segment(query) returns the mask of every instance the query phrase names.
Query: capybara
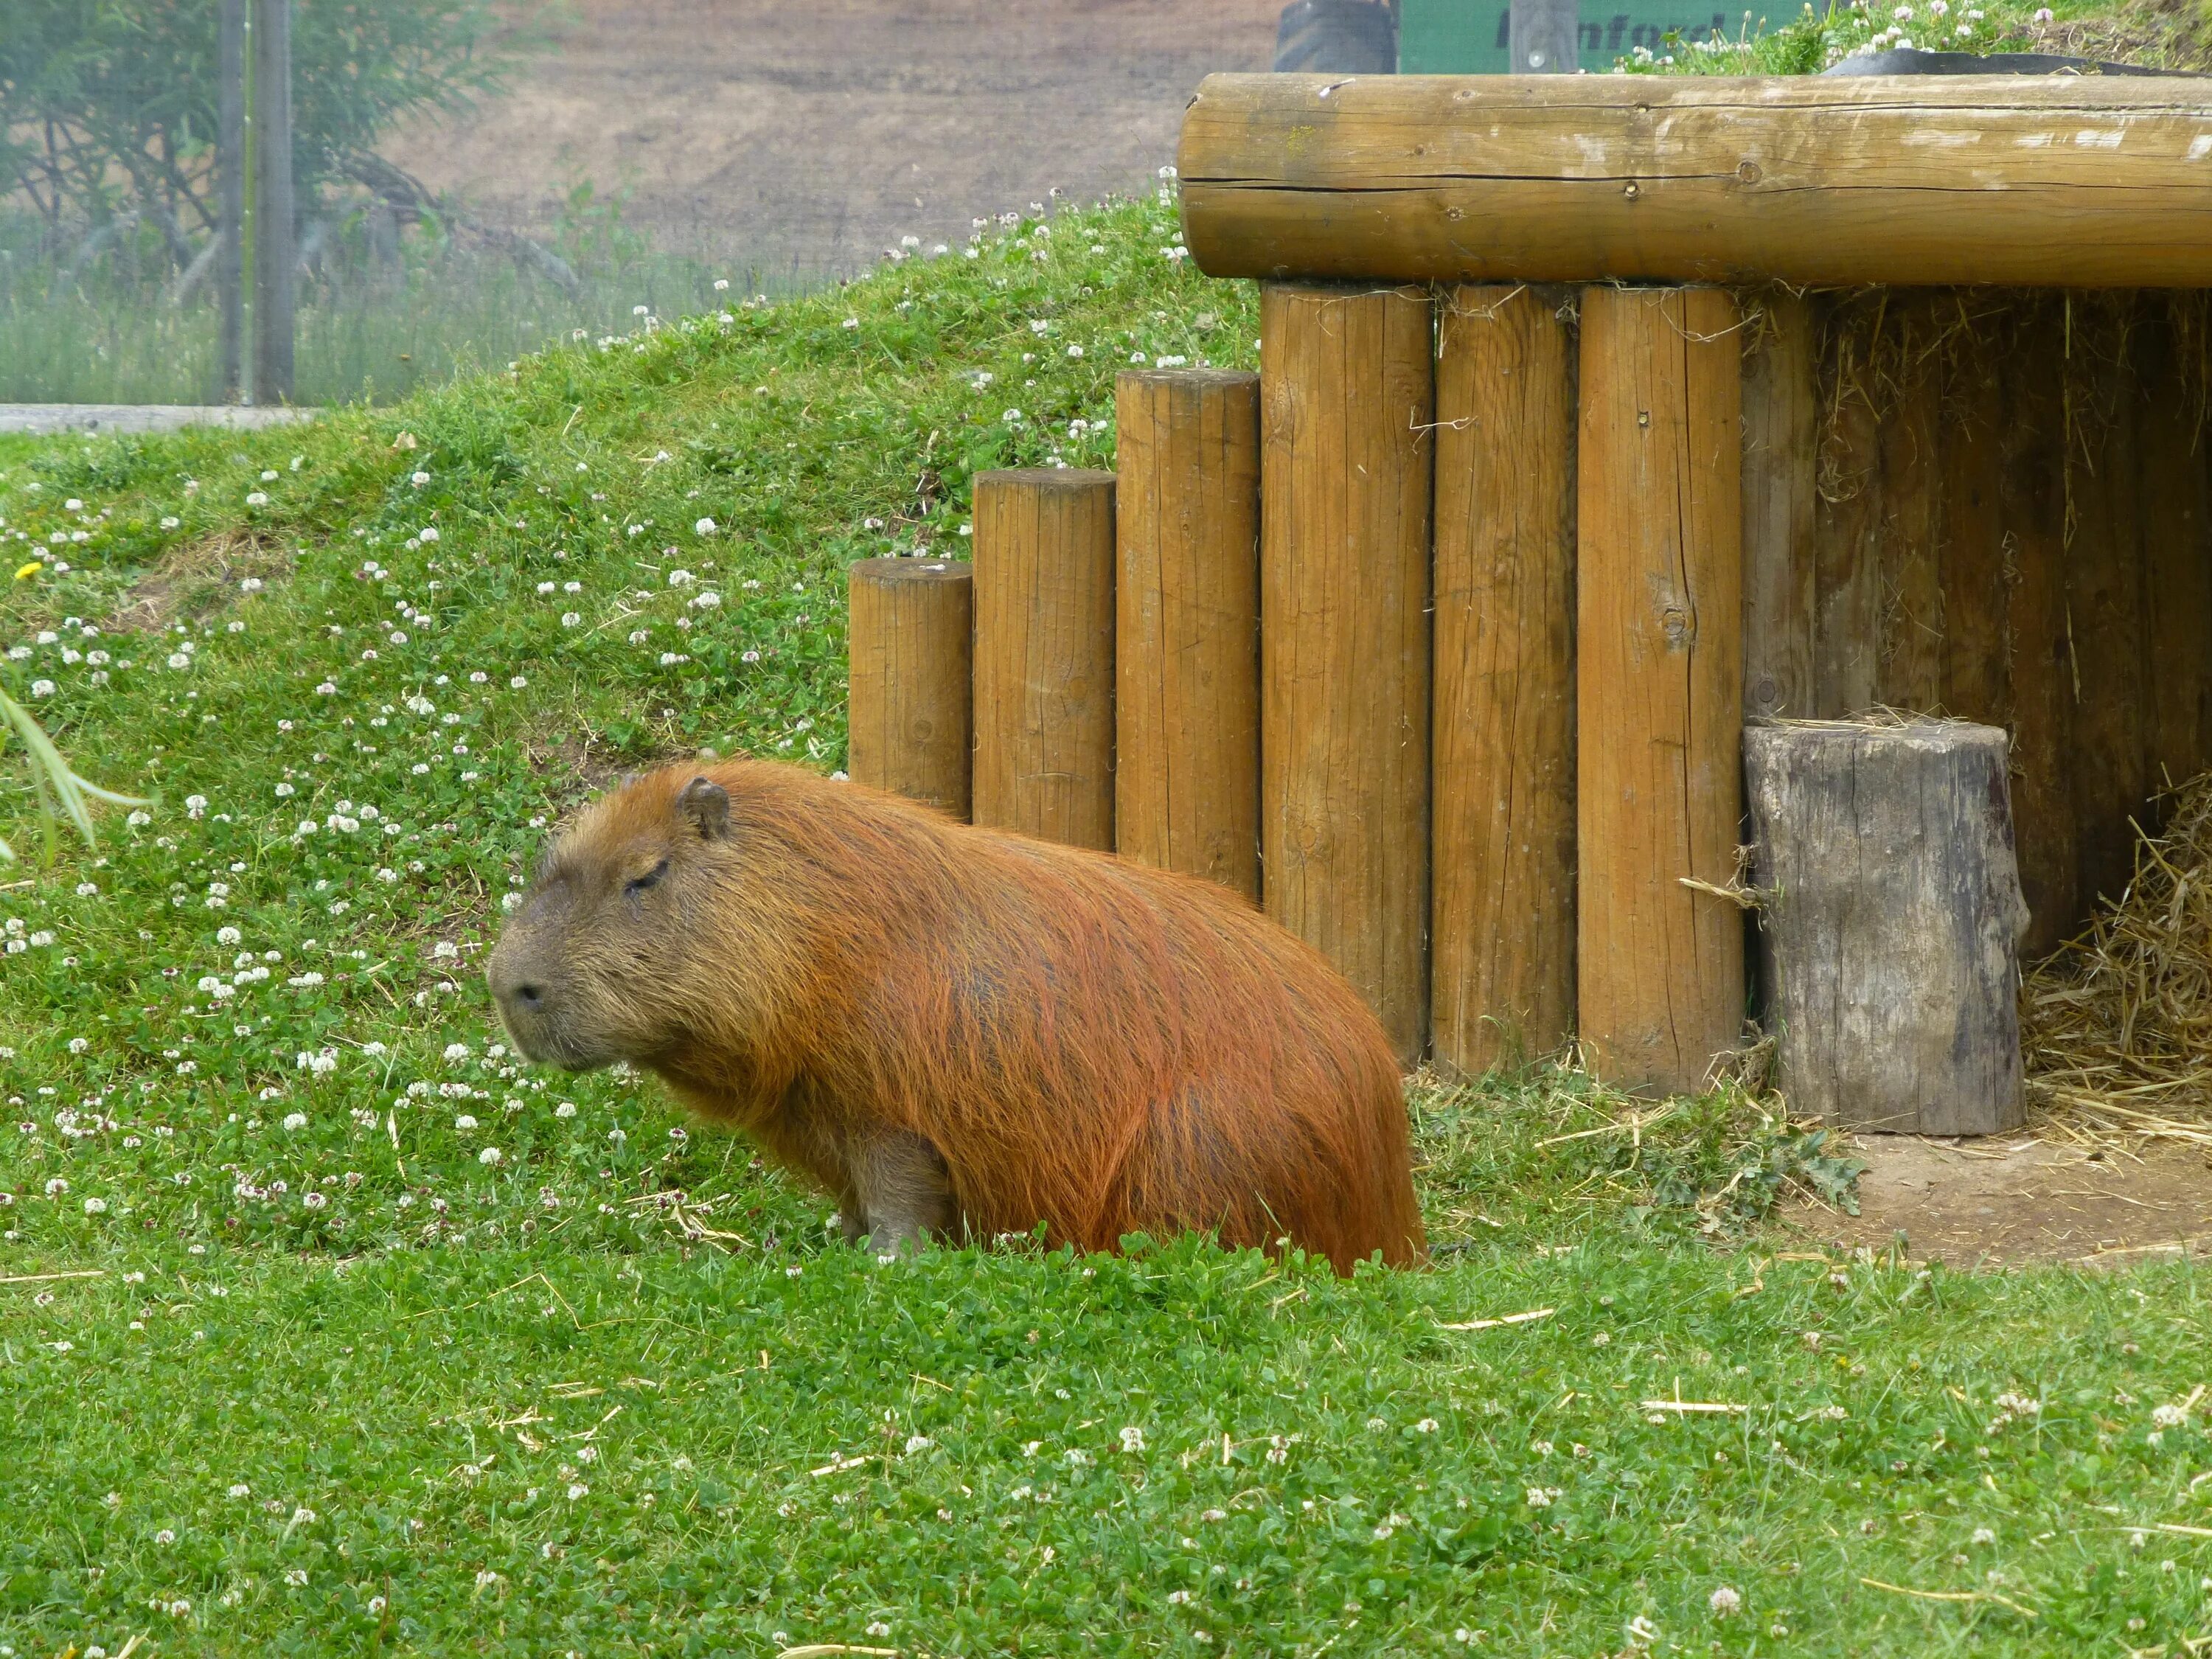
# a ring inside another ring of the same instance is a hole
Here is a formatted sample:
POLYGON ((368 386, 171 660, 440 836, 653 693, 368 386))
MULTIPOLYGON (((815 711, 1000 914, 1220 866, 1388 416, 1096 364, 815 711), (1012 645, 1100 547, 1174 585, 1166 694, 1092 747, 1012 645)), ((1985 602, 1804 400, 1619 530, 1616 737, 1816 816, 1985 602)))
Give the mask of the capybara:
POLYGON ((1316 951, 1213 884, 1015 835, 969 827, 895 796, 772 763, 735 762, 659 769, 599 799, 555 843, 489 959, 489 979, 504 1023, 525 1056, 580 1072, 626 1060, 657 1073, 702 1118, 738 1127, 836 1195, 850 1235, 887 1252, 939 1238, 1030 1233, 1041 1222, 1051 1241, 1109 1250, 1127 1233, 1210 1229, 1230 1246, 1291 1244, 1324 1255, 1342 1273, 1371 1255, 1409 1264, 1424 1254, 1399 1072, 1379 1021, 1316 951))

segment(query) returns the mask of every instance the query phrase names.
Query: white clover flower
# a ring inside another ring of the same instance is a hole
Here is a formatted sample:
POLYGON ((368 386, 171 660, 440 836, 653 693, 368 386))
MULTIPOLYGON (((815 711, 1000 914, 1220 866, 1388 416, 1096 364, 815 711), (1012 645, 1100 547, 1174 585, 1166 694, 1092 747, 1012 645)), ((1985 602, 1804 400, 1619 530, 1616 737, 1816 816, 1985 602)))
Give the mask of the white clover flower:
POLYGON ((690 570, 678 568, 670 571, 666 577, 666 585, 672 587, 681 587, 690 584, 696 579, 690 570))
POLYGON ((503 1162, 504 1155, 499 1147, 494 1146, 486 1146, 478 1153, 478 1160, 481 1164, 488 1166, 496 1165, 503 1162))
POLYGON ((45 698, 52 696, 58 690, 55 682, 50 679, 41 678, 33 681, 30 688, 30 695, 34 698, 45 698))
POLYGON ((255 490, 248 493, 245 498, 245 504, 250 507, 258 507, 266 505, 270 498, 264 491, 255 490))
POLYGON ((2151 1414, 2154 1425, 2161 1430, 2181 1426, 2188 1421, 2188 1412, 2179 1405, 2166 1404, 2154 1407, 2151 1414))
POLYGON ((160 520, 160 528, 166 530, 173 530, 180 526, 180 520, 173 515, 166 515, 160 520))
POLYGON ((234 1499, 245 1498, 251 1496, 251 1486, 246 1483, 241 1482, 234 1484, 228 1488, 228 1496, 234 1499))
POLYGON ((222 945, 235 945, 240 942, 242 936, 239 929, 234 927, 227 926, 219 929, 216 934, 216 942, 222 945))
POLYGON ((329 1200, 322 1192, 311 1190, 302 1194, 301 1202, 303 1208, 314 1212, 319 1212, 327 1206, 329 1200))
POLYGON ((563 1101, 556 1105, 554 1115, 558 1118, 568 1119, 574 1117, 577 1113, 577 1109, 574 1102, 563 1101))
POLYGON ((702 517, 695 523, 695 533, 702 537, 713 536, 717 533, 718 527, 714 520, 710 517, 702 517))
POLYGON ((416 532, 417 538, 423 544, 435 544, 441 539, 440 532, 434 526, 423 527, 416 532))
POLYGON ((1742 1601, 1740 1593, 1732 1587, 1723 1585, 1715 1589, 1709 1597, 1709 1607, 1716 1617, 1727 1618, 1741 1611, 1742 1601))
POLYGON ((82 1036, 70 1038, 67 1044, 68 1051, 72 1054, 81 1054, 86 1052, 90 1046, 88 1039, 82 1036))
POLYGON ((588 1495, 590 1489, 587 1485, 581 1482, 572 1482, 567 1488, 567 1498, 572 1503, 579 1501, 588 1495))
POLYGON ((1146 1449, 1146 1442, 1143 1430, 1135 1426, 1125 1426, 1120 1431, 1120 1439, 1121 1449, 1125 1453, 1137 1453, 1146 1449))
POLYGON ((418 489, 431 483, 431 476, 426 471, 417 471, 410 475, 410 482, 411 485, 418 489))
POLYGON ((83 1211, 88 1215, 96 1215, 105 1213, 108 1206, 105 1200, 96 1196, 86 1198, 83 1201, 83 1211))
POLYGON ((580 614, 574 611, 563 612, 560 618, 561 625, 566 628, 573 628, 579 625, 581 620, 580 614))

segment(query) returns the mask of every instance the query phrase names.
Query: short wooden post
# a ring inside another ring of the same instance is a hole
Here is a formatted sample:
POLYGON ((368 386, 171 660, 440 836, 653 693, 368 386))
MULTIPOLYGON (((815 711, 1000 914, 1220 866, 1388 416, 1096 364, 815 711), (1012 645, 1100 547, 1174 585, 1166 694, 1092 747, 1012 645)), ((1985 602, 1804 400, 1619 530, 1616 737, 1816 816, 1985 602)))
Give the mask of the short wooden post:
POLYGON ((1410 1066, 1424 1051, 1426 1021, 1431 678, 1430 575, 1433 309, 1425 293, 1404 289, 1277 283, 1262 289, 1262 854, 1267 912, 1325 953, 1376 1009, 1401 1056, 1410 1066))
POLYGON ((1069 468, 985 471, 975 477, 973 518, 975 610, 973 816, 975 822, 1082 847, 1111 851, 1114 844, 1115 478, 1109 473, 1069 468))
POLYGON ((1761 297, 1759 315, 1747 329, 1743 368, 1743 463, 1744 702, 1747 715, 1802 717, 1814 711, 1814 534, 1819 450, 1818 329, 1812 301, 1778 289, 1761 297))
POLYGON ((1684 884, 1729 886, 1735 872, 1741 794, 1741 358, 1735 302, 1719 289, 1585 289, 1581 313, 1577 537, 1578 976, 1580 1029, 1602 1077, 1625 1085, 1687 1092, 1703 1085, 1715 1056, 1737 1045, 1745 1009, 1744 921, 1733 902, 1684 884))
POLYGON ((969 565, 940 559, 880 558, 853 563, 848 582, 848 771, 854 780, 930 804, 959 819, 970 816, 973 586, 969 565))
POLYGON ((1763 949, 1771 957, 1782 1087, 1793 1109, 1835 1127, 1937 1134, 1984 1134, 2017 1127, 2023 1116, 2015 947, 2027 920, 2017 878, 2008 805, 2007 735, 2000 729, 1955 721, 1921 720, 1894 726, 1824 720, 1755 726, 1746 733, 1746 773, 1755 837, 1763 949))
POLYGON ((1574 366, 1572 337, 1557 301, 1527 288, 1467 287, 1449 292, 1441 328, 1437 393, 1431 1031, 1437 1060, 1469 1074, 1552 1050, 1573 1034, 1575 1012, 1574 594, 1574 366))
POLYGON ((1118 851, 1136 861, 1213 879, 1259 902, 1259 376, 1227 370, 1125 371, 1117 377, 1115 832, 1118 851))

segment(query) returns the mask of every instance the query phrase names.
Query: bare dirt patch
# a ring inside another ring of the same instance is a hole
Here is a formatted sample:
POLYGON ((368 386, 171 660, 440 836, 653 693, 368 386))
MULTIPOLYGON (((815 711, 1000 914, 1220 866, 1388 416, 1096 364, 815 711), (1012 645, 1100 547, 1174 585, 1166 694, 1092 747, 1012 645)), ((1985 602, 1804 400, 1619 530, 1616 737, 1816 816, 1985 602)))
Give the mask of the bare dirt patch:
POLYGON ((237 583, 251 577, 267 581, 289 575, 293 556, 277 540, 249 530, 223 531, 172 550, 123 594, 115 611, 101 625, 110 633, 159 633, 180 618, 199 621, 225 607, 235 596, 237 583))
POLYGON ((2120 1265, 2180 1255, 2212 1255, 2212 1146, 2159 1139, 2093 1146, 2039 1137, 2032 1132, 1970 1140, 1882 1135, 1861 1137, 1849 1149, 1871 1166, 1857 1183, 1861 1213, 1856 1218, 1802 1200, 1784 1208, 1781 1219, 1824 1243, 1885 1249, 1902 1232, 1909 1255, 1963 1268, 2061 1261, 2120 1265))
POLYGON ((542 234, 554 223, 569 180, 628 189, 625 218, 677 252, 727 252, 767 275, 854 270, 908 234, 957 246, 974 216, 1025 207, 1056 185, 1079 200, 1133 187, 1172 158, 1184 103, 1206 72, 1268 67, 1280 0, 577 0, 545 52, 517 76, 512 94, 459 119, 406 131, 385 147, 394 161, 505 228, 542 234))

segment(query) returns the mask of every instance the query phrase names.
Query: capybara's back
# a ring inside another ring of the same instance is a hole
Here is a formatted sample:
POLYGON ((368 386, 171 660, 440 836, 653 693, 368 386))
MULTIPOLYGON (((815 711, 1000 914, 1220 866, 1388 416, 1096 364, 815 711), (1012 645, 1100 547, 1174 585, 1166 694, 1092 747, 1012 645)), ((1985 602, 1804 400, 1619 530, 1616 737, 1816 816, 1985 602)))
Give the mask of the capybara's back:
POLYGON ((656 1071, 702 1115, 742 1127, 849 1203, 873 1208, 871 1192, 933 1179, 949 1187, 949 1206, 927 1231, 1026 1235, 1042 1222, 1051 1239, 1109 1249, 1130 1231, 1213 1231, 1228 1245, 1293 1245, 1324 1255, 1341 1271, 1376 1252, 1392 1264, 1417 1261, 1423 1249, 1399 1071, 1377 1019, 1320 955, 1220 888, 1091 853, 959 824, 899 799, 773 763, 735 763, 655 773, 596 805, 562 841, 495 954, 491 975, 503 1014, 526 1054, 580 1066, 630 1058, 656 1071))

